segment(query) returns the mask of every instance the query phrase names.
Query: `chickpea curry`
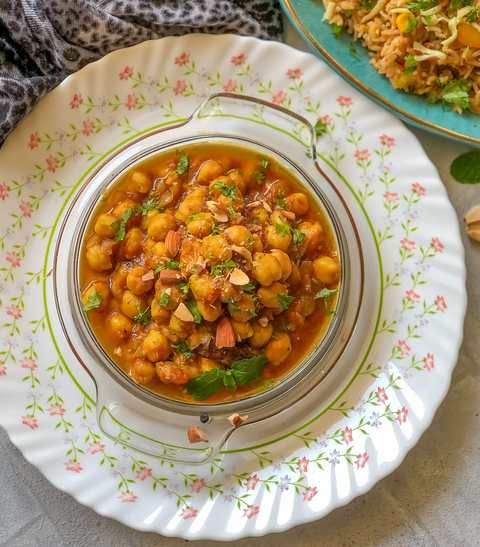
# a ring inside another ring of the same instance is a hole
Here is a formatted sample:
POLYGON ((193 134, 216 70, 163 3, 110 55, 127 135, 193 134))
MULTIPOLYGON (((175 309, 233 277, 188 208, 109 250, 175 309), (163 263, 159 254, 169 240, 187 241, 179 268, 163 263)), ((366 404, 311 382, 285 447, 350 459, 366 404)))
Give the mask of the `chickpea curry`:
POLYGON ((325 333, 334 313, 340 276, 340 263, 329 225, 316 202, 294 176, 271 157, 261 156, 254 150, 217 143, 193 145, 160 154, 131 169, 101 197, 87 228, 81 254, 80 273, 81 299, 94 335, 113 361, 136 382, 161 395, 186 402, 208 401, 217 403, 237 399, 263 391, 279 381, 303 360, 325 333))

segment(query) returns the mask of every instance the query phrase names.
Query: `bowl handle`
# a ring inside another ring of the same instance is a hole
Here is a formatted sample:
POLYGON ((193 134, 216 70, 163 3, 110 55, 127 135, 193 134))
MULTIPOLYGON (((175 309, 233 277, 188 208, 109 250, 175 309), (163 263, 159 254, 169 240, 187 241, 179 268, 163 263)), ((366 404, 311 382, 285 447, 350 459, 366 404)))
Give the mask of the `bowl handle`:
MULTIPOLYGON (((252 132, 252 127, 246 128, 246 136, 256 135, 261 127, 267 129, 270 137, 272 128, 276 133, 276 138, 281 138, 288 141, 288 150, 294 143, 302 148, 307 157, 315 161, 317 157, 316 150, 316 132, 314 127, 308 119, 287 108, 259 98, 235 93, 222 92, 210 95, 201 103, 189 119, 198 122, 206 121, 206 130, 212 130, 211 118, 217 117, 226 119, 230 118, 239 121, 245 121, 257 124, 257 131, 252 132)), ((235 134, 239 129, 238 125, 231 125, 235 134)))

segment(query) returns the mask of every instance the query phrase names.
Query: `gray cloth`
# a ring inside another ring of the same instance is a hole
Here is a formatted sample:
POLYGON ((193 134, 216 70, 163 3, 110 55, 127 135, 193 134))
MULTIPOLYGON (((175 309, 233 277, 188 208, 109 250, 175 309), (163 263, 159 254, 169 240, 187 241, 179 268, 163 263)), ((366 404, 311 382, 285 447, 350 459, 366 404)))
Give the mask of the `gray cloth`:
POLYGON ((267 39, 280 39, 282 31, 282 22, 277 3, 271 0, 52 0, 0 0, 0 144, 21 118, 29 112, 38 99, 63 80, 66 76, 111 51, 150 39, 194 32, 221 33, 232 32, 267 39))

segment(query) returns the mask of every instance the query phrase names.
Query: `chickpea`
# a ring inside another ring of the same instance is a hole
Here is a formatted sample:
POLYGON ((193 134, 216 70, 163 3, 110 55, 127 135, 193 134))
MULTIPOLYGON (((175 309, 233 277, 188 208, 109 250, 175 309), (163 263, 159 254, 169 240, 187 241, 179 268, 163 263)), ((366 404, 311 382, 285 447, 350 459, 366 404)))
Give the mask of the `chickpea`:
POLYGON ((226 303, 237 300, 240 294, 240 290, 226 279, 222 278, 221 280, 220 299, 221 303, 226 303))
POLYGON ((272 248, 279 249, 283 251, 287 251, 291 242, 292 237, 289 225, 283 222, 272 225, 267 226, 266 233, 266 240, 268 245, 272 248))
POLYGON ((132 259, 140 253, 142 249, 142 244, 144 237, 144 235, 141 229, 137 227, 129 229, 126 234, 123 243, 121 252, 124 257, 128 259, 132 259))
POLYGON ((143 300, 128 290, 126 290, 123 294, 120 307, 123 314, 130 318, 134 318, 143 308, 143 300))
POLYGON ((115 231, 114 224, 118 219, 112 214, 108 213, 104 213, 99 215, 95 223, 94 229, 95 233, 102 237, 111 238, 115 235, 115 231))
POLYGON ((229 313, 233 320, 240 322, 247 322, 251 319, 256 316, 256 307, 254 298, 250 295, 246 294, 242 294, 242 295, 238 301, 229 303, 228 306, 229 313))
POLYGON ((282 276, 282 269, 280 264, 276 258, 270 254, 262 253, 255 253, 253 263, 253 272, 256 279, 262 286, 269 286, 274 282, 280 280, 282 276))
POLYGON ((126 282, 127 287, 133 294, 137 296, 145 294, 151 290, 154 283, 154 279, 142 280, 143 277, 149 270, 142 266, 136 266, 129 271, 127 275, 126 282))
POLYGON ((298 216, 302 216, 306 214, 309 209, 309 202, 308 198, 305 194, 300 192, 296 192, 289 195, 286 199, 286 203, 288 208, 294 213, 298 216))
POLYGON ((211 235, 204 238, 202 242, 202 254, 206 259, 211 260, 222 262, 229 260, 232 256, 232 252, 225 238, 221 235, 211 235))
POLYGON ((181 385, 185 384, 189 381, 190 377, 186 370, 177 366, 175 366, 173 362, 169 361, 156 362, 155 369, 157 376, 162 383, 169 384, 181 385))
POLYGON ((318 282, 328 285, 334 284, 338 279, 340 271, 340 267, 337 261, 332 258, 328 256, 321 256, 313 261, 313 272, 315 277, 318 282))
POLYGON ((172 311, 176 310, 178 306, 184 299, 184 295, 180 289, 175 286, 171 286, 163 285, 159 279, 155 284, 155 300, 163 300, 164 302, 163 307, 168 310, 172 311), (168 295, 168 298, 165 297, 165 294, 168 295))
POLYGON ((253 244, 253 239, 252 234, 245 226, 239 225, 234 225, 236 226, 231 226, 224 231, 225 236, 229 242, 238 246, 243 246, 251 249, 253 244))
POLYGON ((205 321, 211 322, 215 321, 222 315, 223 311, 220 302, 213 304, 205 303, 207 302, 197 301, 197 306, 200 313, 205 321))
POLYGON ((86 251, 86 258, 89 265, 92 269, 99 272, 104 271, 111 270, 113 266, 112 265, 112 261, 111 254, 108 254, 102 246, 101 244, 96 244, 89 247, 86 251))
POLYGON ((282 309, 282 304, 279 295, 288 295, 288 288, 283 284, 278 282, 274 282, 270 287, 262 287, 258 289, 257 294, 258 298, 262 305, 268 308, 277 309, 282 309))
POLYGON ((153 298, 151 305, 151 313, 152 319, 159 323, 167 323, 170 319, 170 311, 165 307, 160 305, 157 299, 153 298))
POLYGON ((291 351, 292 347, 289 335, 286 333, 282 333, 277 337, 271 340, 267 345, 265 351, 265 355, 269 361, 270 365, 276 366, 280 365, 287 358, 291 351))
POLYGON ((200 357, 199 362, 198 362, 201 372, 206 372, 210 370, 212 370, 216 368, 220 368, 217 362, 211 359, 203 357, 200 357))
POLYGON ((168 212, 162 213, 157 213, 151 220, 148 227, 147 233, 150 238, 156 241, 164 241, 166 236, 169 231, 175 229, 175 219, 172 213, 168 212))
POLYGON ((196 177, 196 182, 202 185, 206 185, 212 180, 220 176, 224 171, 223 166, 218 162, 212 159, 208 159, 201 164, 196 177))
POLYGON ((136 171, 131 174, 130 179, 127 186, 128 191, 137 193, 146 194, 150 191, 152 185, 152 181, 149 175, 141 171, 136 171))
POLYGON ((269 341, 273 333, 273 327, 271 323, 269 323, 265 326, 261 326, 257 321, 253 325, 253 334, 250 339, 249 342, 250 345, 255 348, 260 348, 265 346, 269 341))
POLYGON ((186 222, 189 217, 193 214, 201 211, 205 203, 207 194, 207 188, 203 187, 197 187, 184 198, 180 204, 174 216, 181 222, 186 222))
POLYGON ((157 215, 159 211, 155 209, 152 210, 147 212, 147 214, 142 216, 141 219, 141 227, 143 230, 147 230, 149 225, 153 218, 157 215))
POLYGON ((241 322, 233 320, 231 323, 237 339, 239 342, 252 336, 253 334, 253 329, 249 322, 241 322))
POLYGON ((156 330, 151 330, 144 339, 142 345, 142 350, 149 361, 154 362, 167 359, 170 353, 170 347, 167 338, 160 332, 156 330))
POLYGON ((280 265, 282 270, 282 275, 281 280, 284 281, 289 278, 292 273, 292 263, 289 256, 284 252, 278 249, 274 249, 269 253, 276 258, 280 265))
POLYGON ((197 240, 187 239, 183 241, 180 253, 179 261, 181 270, 184 275, 189 275, 196 266, 197 261, 202 258, 201 247, 202 249, 201 242, 197 240))
POLYGON ((164 242, 162 241, 157 241, 153 246, 151 250, 152 254, 159 258, 162 258, 167 256, 166 247, 164 242))
POLYGON ((124 264, 120 264, 111 275, 110 280, 110 285, 112 294, 117 298, 121 298, 124 290, 126 286, 126 281, 128 270, 124 264))
POLYGON ((267 211, 264 207, 259 206, 249 209, 249 220, 253 223, 257 224, 264 225, 268 223, 269 215, 267 211))
POLYGON ((270 224, 274 225, 279 224, 287 224, 288 222, 286 218, 282 213, 281 211, 277 209, 272 212, 270 216, 270 224))
POLYGON ((212 303, 218 298, 220 290, 214 278, 205 273, 206 274, 194 274, 190 277, 189 286, 196 300, 205 302, 212 303))
POLYGON ((304 221, 300 224, 298 228, 305 236, 304 244, 307 251, 313 251, 317 249, 321 242, 323 235, 323 230, 321 225, 317 222, 304 221))
POLYGON ((211 213, 203 212, 195 213, 187 223, 187 231, 196 237, 203 238, 210 234, 215 224, 213 216, 211 213))
POLYGON ((94 302, 95 301, 99 300, 99 305, 95 309, 99 311, 105 310, 108 305, 110 297, 110 291, 108 286, 106 282, 98 280, 100 281, 92 281, 83 292, 82 297, 82 303, 87 306, 94 298, 94 302))
POLYGON ((253 234, 252 236, 253 240, 252 250, 255 252, 263 252, 264 248, 263 243, 261 239, 257 234, 253 234))
POLYGON ((122 201, 116 205, 112 213, 117 219, 121 217, 128 209, 135 209, 137 204, 134 200, 130 199, 125 199, 127 200, 122 201))
POLYGON ((131 335, 132 329, 132 321, 127 317, 120 312, 114 311, 108 316, 107 321, 107 325, 116 338, 123 340, 127 338, 131 335))
POLYGON ((191 334, 194 329, 194 323, 189 323, 182 321, 172 314, 170 318, 169 326, 169 330, 177 339, 182 340, 187 338, 191 334))
POLYGON ((145 385, 151 382, 155 376, 155 366, 151 363, 143 359, 138 358, 134 362, 132 367, 130 371, 130 375, 138 384, 145 385))
POLYGON ((235 185, 239 190, 241 194, 245 194, 247 187, 244 179, 242 175, 239 170, 234 170, 228 173, 228 177, 235 185))

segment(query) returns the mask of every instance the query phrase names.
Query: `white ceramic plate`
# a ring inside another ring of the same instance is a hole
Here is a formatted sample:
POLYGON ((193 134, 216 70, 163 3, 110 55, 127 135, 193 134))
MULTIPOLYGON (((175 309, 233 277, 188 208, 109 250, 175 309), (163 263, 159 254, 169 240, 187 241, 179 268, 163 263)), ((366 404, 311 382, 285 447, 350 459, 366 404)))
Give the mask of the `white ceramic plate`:
POLYGON ((429 424, 448 387, 461 339, 465 307, 464 264, 456 217, 436 172, 416 140, 398 121, 357 93, 315 58, 281 44, 231 36, 194 35, 154 41, 116 52, 72 76, 40 102, 31 115, 13 132, 0 152, 1 325, 0 368, 1 423, 28 460, 35 464, 51 482, 93 509, 133 527, 191 539, 229 540, 283 530, 318 518, 371 488, 378 480, 396 468, 429 424), (377 311, 372 315, 372 336, 351 366, 349 380, 294 431, 287 431, 279 421, 270 437, 261 436, 255 442, 233 443, 231 451, 207 467, 188 468, 140 455, 102 437, 95 423, 93 382, 66 349, 51 306, 52 252, 64 210, 86 175, 117 148, 155 127, 185 118, 208 94, 224 90, 250 94, 288 107, 314 121, 321 120, 318 146, 322 167, 363 216, 362 240, 377 252, 367 271, 367 281, 379 287, 377 311))

